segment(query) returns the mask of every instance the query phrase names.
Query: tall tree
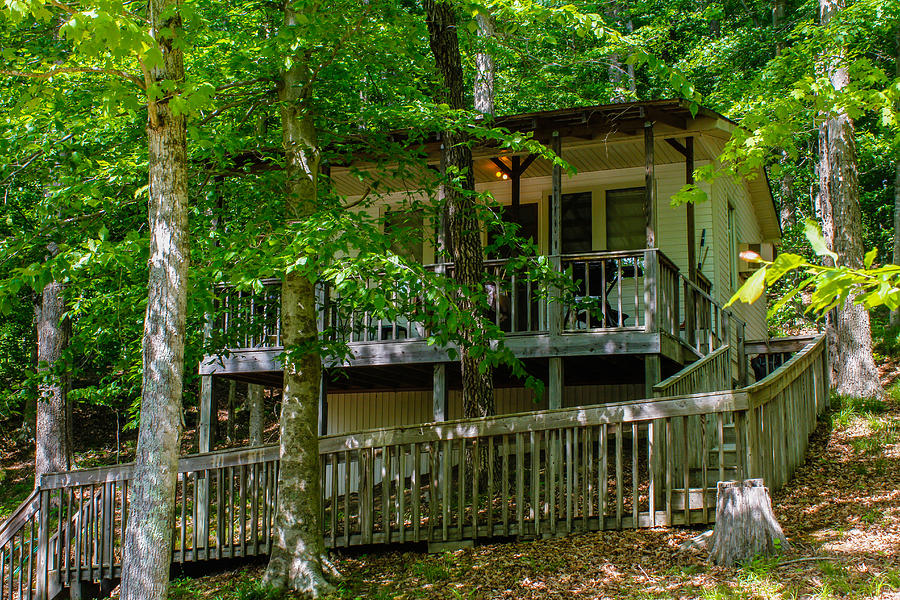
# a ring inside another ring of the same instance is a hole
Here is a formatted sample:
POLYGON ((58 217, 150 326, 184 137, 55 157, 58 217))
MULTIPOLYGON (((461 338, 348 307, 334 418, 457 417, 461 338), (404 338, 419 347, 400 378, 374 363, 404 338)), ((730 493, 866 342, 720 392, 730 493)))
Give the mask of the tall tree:
MULTIPOLYGON (((836 263, 854 268, 863 268, 863 254, 862 224, 859 201, 858 175, 854 123, 841 104, 836 104, 822 119, 819 129, 819 199, 825 239, 830 250, 838 255, 836 263)), ((829 313, 827 320, 833 370, 832 385, 841 394, 862 397, 875 397, 883 394, 874 363, 869 313, 864 306, 847 301, 829 313)), ((849 75, 844 47, 837 47, 823 65, 830 84, 838 94, 849 85, 849 75)), ((819 0, 820 20, 824 28, 844 9, 844 0, 819 0)))
MULTIPOLYGON (((900 148, 895 148, 895 174, 893 196, 894 200, 893 221, 893 229, 894 233, 893 242, 893 251, 892 262, 897 265, 900 265, 900 148)), ((895 43, 895 77, 900 78, 900 25, 894 31, 895 43)), ((896 327, 900 326, 900 310, 893 310, 890 316, 890 323, 892 327, 896 327)), ((900 102, 896 106, 896 110, 900 113, 900 102)))
POLYGON ((149 32, 161 52, 161 60, 147 72, 150 79, 147 132, 149 175, 149 220, 150 242, 148 296, 142 344, 143 364, 140 422, 129 514, 123 549, 121 599, 126 600, 163 600, 167 595, 170 566, 181 426, 189 258, 187 152, 184 113, 172 106, 185 77, 183 58, 184 41, 180 9, 182 0, 149 0, 149 32))
MULTIPOLYGON (((43 473, 64 471, 71 468, 72 460, 71 431, 71 411, 67 399, 69 379, 63 356, 70 338, 70 322, 66 315, 65 294, 65 283, 52 281, 44 286, 36 308, 38 372, 42 375, 38 388, 37 414, 35 436, 35 484, 43 473)), ((48 250, 51 256, 59 251, 56 243, 50 243, 48 250)))
MULTIPOLYGON (((315 285, 309 273, 288 269, 283 278, 281 323, 283 344, 290 354, 284 367, 280 428, 280 462, 273 546, 265 576, 266 583, 278 589, 296 590, 311 598, 318 598, 332 589, 324 574, 331 568, 326 556, 323 529, 320 522, 320 467, 317 424, 321 361, 319 350, 315 285)), ((279 89, 285 176, 285 219, 287 227, 300 226, 315 212, 317 203, 317 184, 321 157, 311 103, 313 75, 310 66, 311 50, 296 40, 294 53, 285 61, 279 89)), ((297 12, 291 0, 284 3, 284 30, 298 36, 298 24, 308 21, 309 15, 297 12)))
MULTIPOLYGON (((441 133, 442 147, 441 169, 443 178, 439 195, 444 204, 449 252, 454 264, 454 277, 466 291, 456 299, 462 314, 484 314, 484 308, 477 298, 482 298, 483 252, 475 194, 472 157, 468 136, 459 130, 447 129, 441 133)), ((424 0, 430 45, 440 77, 440 100, 456 110, 466 110, 463 74, 457 32, 457 20, 453 7, 446 1, 424 0)), ((461 359, 464 411, 465 417, 480 417, 494 414, 493 369, 482 363, 481 353, 476 346, 479 325, 477 321, 461 333, 464 340, 461 359)))
POLYGON ((476 18, 478 35, 481 45, 476 55, 476 70, 474 88, 474 107, 476 111, 486 115, 493 116, 495 112, 495 63, 494 58, 487 46, 494 34, 494 25, 490 13, 478 11, 476 18))

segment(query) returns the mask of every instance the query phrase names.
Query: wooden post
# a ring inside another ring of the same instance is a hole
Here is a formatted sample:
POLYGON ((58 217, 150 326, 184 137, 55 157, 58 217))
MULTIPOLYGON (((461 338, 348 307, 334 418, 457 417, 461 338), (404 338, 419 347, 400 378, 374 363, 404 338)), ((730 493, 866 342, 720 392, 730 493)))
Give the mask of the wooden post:
MULTIPOLYGON (((686 207, 687 246, 688 268, 689 278, 691 282, 697 283, 697 277, 698 263, 696 255, 696 241, 695 208, 693 202, 687 202, 686 207)), ((685 152, 685 182, 689 185, 694 183, 693 173, 694 171, 694 137, 687 137, 684 144, 685 152)))
POLYGON ((327 374, 323 367, 320 383, 318 415, 318 432, 320 436, 327 435, 328 427, 328 410, 327 387, 327 374))
POLYGON ((520 208, 521 172, 521 161, 520 156, 516 155, 511 157, 511 166, 510 170, 511 186, 511 214, 513 223, 520 224, 520 208))
POLYGON ((743 322, 737 320, 736 325, 736 338, 735 343, 738 366, 738 377, 739 387, 745 387, 749 385, 748 376, 746 348, 745 345, 745 328, 743 322))
POLYGON ((662 381, 661 370, 661 363, 660 356, 656 354, 648 354, 644 356, 645 378, 645 398, 649 399, 654 397, 653 386, 662 381))
POLYGON ((435 422, 446 421, 448 417, 448 397, 446 379, 446 363, 438 363, 434 365, 433 386, 433 419, 435 422))
POLYGON ((647 120, 644 125, 645 176, 645 202, 644 206, 645 216, 646 244, 647 249, 656 247, 655 223, 656 199, 655 181, 654 142, 653 122, 647 120))
MULTIPOLYGON (((554 164, 552 175, 551 218, 550 228, 551 246, 550 250, 551 260, 555 271, 562 272, 561 255, 562 248, 561 243, 561 191, 562 171, 559 165, 554 164)), ((559 289, 553 288, 550 294, 549 317, 549 330, 551 335, 561 334, 563 318, 563 309, 559 289)), ((561 156, 561 139, 558 131, 554 131, 552 138, 552 150, 557 156, 561 156)))
POLYGON ((563 359, 560 357, 551 357, 549 361, 548 403, 548 407, 550 410, 561 408, 563 403, 564 381, 564 372, 563 359))
MULTIPOLYGON (((37 598, 42 600, 49 597, 49 558, 50 514, 50 490, 40 490, 40 513, 38 539, 38 545, 36 561, 36 575, 37 579, 36 584, 37 598)), ((9 579, 12 580, 11 574, 9 579)))
POLYGON ((643 279, 644 291, 645 319, 645 331, 648 333, 656 332, 658 327, 658 317, 657 313, 659 294, 659 262, 657 250, 648 249, 644 251, 644 275, 643 279))

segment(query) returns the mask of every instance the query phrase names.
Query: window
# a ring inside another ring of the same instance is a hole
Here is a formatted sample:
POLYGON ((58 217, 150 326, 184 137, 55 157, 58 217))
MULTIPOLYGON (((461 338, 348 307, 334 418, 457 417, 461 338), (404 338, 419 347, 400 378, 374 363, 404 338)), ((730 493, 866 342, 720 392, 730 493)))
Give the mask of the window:
POLYGON ((729 264, 730 282, 732 291, 736 291, 739 287, 738 274, 738 249, 735 218, 735 210, 730 201, 727 206, 727 223, 729 264))
POLYGON ((391 236, 391 251, 402 257, 422 264, 424 247, 423 236, 423 216, 421 211, 397 210, 388 210, 385 215, 384 226, 385 234, 391 236))
MULTIPOLYGON (((566 194, 561 194, 561 254, 588 252, 592 251, 592 191, 566 194)), ((550 247, 553 248, 552 205, 552 197, 548 203, 550 247)))
POLYGON ((646 219, 644 211, 645 193, 645 187, 622 189, 606 191, 606 245, 608 250, 634 250, 646 247, 646 219))

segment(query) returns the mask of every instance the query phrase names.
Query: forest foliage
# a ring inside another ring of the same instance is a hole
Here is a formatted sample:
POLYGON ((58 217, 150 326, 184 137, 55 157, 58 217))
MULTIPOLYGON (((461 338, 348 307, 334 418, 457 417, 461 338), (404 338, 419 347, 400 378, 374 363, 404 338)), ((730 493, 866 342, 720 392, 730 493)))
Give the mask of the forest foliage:
MULTIPOLYGON (((286 227, 280 224, 279 132, 276 64, 298 40, 312 48, 316 82, 313 103, 326 165, 365 152, 379 167, 405 156, 391 176, 403 176, 419 159, 415 142, 448 127, 465 128, 504 146, 547 152, 531 139, 493 128, 469 113, 431 102, 437 80, 421 7, 414 3, 381 1, 331 6, 287 36, 279 26, 279 7, 265 3, 219 3, 199 0, 181 3, 188 77, 173 101, 188 118, 192 255, 185 402, 196 402, 196 364, 203 354, 221 347, 224 339, 203 344, 203 316, 213 309, 213 289, 223 283, 259 290, 262 280, 296 268, 325 277, 344 294, 389 311, 400 309, 359 284, 372 273, 388 273, 398 289, 419 284, 430 275, 390 256, 379 219, 348 210, 326 183, 315 222, 286 227), (400 129, 412 132, 402 143, 386 134, 400 129)), ((894 232, 885 225, 893 210, 893 179, 897 150, 897 3, 892 0, 859 0, 827 28, 817 25, 815 2, 652 1, 636 4, 586 5, 504 1, 458 4, 463 20, 459 33, 468 77, 476 51, 486 47, 496 59, 496 113, 503 114, 608 103, 617 93, 609 71, 635 66, 633 100, 686 96, 741 123, 727 152, 727 170, 699 169, 699 178, 726 177, 765 165, 780 207, 792 215, 785 222, 785 246, 817 265, 802 232, 806 217, 815 217, 816 115, 831 105, 847 106, 856 121, 865 238, 877 264, 889 261, 894 232), (847 47, 853 85, 839 96, 825 94, 815 58, 827 53, 837 38, 847 47), (475 14, 489 10, 498 26, 496 37, 479 38, 475 14), (776 22, 772 10, 781 3, 784 16, 776 22)), ((141 386, 140 335, 146 299, 148 236, 146 228, 147 156, 143 141, 147 104, 173 91, 149 86, 143 74, 160 59, 147 35, 141 8, 122 2, 50 2, 7 0, 0 14, 2 137, 0 144, 0 181, 4 202, 0 230, 0 411, 13 429, 36 391, 33 308, 36 293, 50 278, 67 281, 73 334, 65 365, 74 378, 73 399, 131 412, 141 386), (60 248, 52 258, 46 249, 51 242, 60 248)), ((435 286, 435 300, 450 310, 452 291, 435 286)), ((409 207, 437 218, 434 208, 411 200, 409 207)), ((384 190, 374 186, 364 202, 376 202, 384 190)))

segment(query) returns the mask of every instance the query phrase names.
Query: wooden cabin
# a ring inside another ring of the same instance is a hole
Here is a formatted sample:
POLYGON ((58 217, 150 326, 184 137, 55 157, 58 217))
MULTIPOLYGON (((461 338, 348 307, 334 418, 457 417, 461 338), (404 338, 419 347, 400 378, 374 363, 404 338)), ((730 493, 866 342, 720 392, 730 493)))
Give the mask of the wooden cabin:
MULTIPOLYGON (((488 147, 475 149, 476 185, 493 193, 551 261, 591 303, 544 298, 502 258, 484 263, 505 299, 494 306, 495 323, 506 331, 507 343, 533 374, 546 378, 547 393, 536 402, 530 390, 500 371, 495 375, 497 417, 448 421, 461 416, 458 368, 444 348, 429 347, 416 320, 330 310, 341 302, 323 291, 323 324, 333 324, 354 352, 352 358, 325 371, 320 402, 320 522, 327 548, 426 542, 431 550, 482 539, 532 539, 584 531, 713 523, 717 482, 760 477, 773 492, 783 487, 804 459, 808 438, 829 401, 827 345, 824 336, 767 340, 764 303, 721 308, 750 270, 737 253, 745 247, 769 254, 780 233, 765 175, 742 182, 723 180, 705 188, 710 200, 696 206, 670 207, 669 199, 697 167, 717 157, 733 125, 725 118, 703 108, 694 114, 680 101, 659 101, 536 113, 499 119, 509 129, 532 133, 579 170, 570 178, 540 158, 502 154, 488 147), (756 383, 748 372, 749 357, 756 356, 756 383)), ((211 383, 216 377, 280 386, 279 282, 271 281, 260 294, 223 289, 220 327, 236 341, 227 356, 209 357, 202 365, 201 453, 179 460, 172 539, 172 562, 203 564, 270 553, 279 475, 279 445, 210 451, 211 383)), ((86 589, 114 585, 119 576, 134 465, 126 464, 43 475, 32 494, 0 528, 0 599, 82 597, 86 589)), ((364 191, 348 172, 331 172, 342 192, 351 197, 364 191)), ((370 209, 387 215, 407 195, 399 191, 370 209)), ((427 235, 413 253, 426 264, 434 257, 427 235)))
MULTIPOLYGON (((562 271, 570 270, 582 295, 594 300, 594 311, 540 299, 536 290, 507 270, 503 259, 488 259, 485 264, 506 296, 503 310, 496 308, 496 323, 507 332, 507 344, 548 386, 540 401, 522 383, 499 371, 495 379, 498 414, 598 404, 651 397, 654 384, 727 342, 766 337, 765 302, 721 308, 753 269, 738 256, 747 247, 770 257, 780 238, 779 222, 764 172, 740 182, 723 177, 711 185, 701 184, 709 201, 673 207, 670 197, 690 181, 694 170, 719 156, 734 124, 726 118, 702 107, 694 114, 685 101, 667 100, 548 111, 498 118, 498 126, 525 133, 555 149, 578 172, 572 177, 543 158, 481 146, 473 149, 476 190, 489 191, 502 206, 504 220, 519 223, 521 236, 527 237, 562 271)), ((328 434, 462 418, 459 364, 448 359, 447 350, 427 345, 421 325, 402 318, 389 322, 364 313, 340 321, 354 357, 327 373, 322 391, 321 434, 328 434)), ((278 387, 281 383, 278 281, 272 281, 265 294, 231 293, 222 327, 254 318, 268 323, 229 349, 227 356, 209 357, 200 368, 207 387, 214 376, 278 387)), ((413 194, 426 195, 428 190, 395 189, 368 209, 389 223, 392 213, 406 225, 416 216, 400 210, 413 194)), ((331 175, 339 192, 351 201, 366 193, 367 184, 348 168, 332 168, 331 175)), ((427 265, 435 262, 434 233, 425 223, 421 241, 400 250, 427 265)), ((734 358, 734 380, 744 379, 746 360, 734 358)), ((438 163, 439 144, 428 146, 429 162, 438 163)), ((209 402, 201 428, 208 430, 209 402)))

